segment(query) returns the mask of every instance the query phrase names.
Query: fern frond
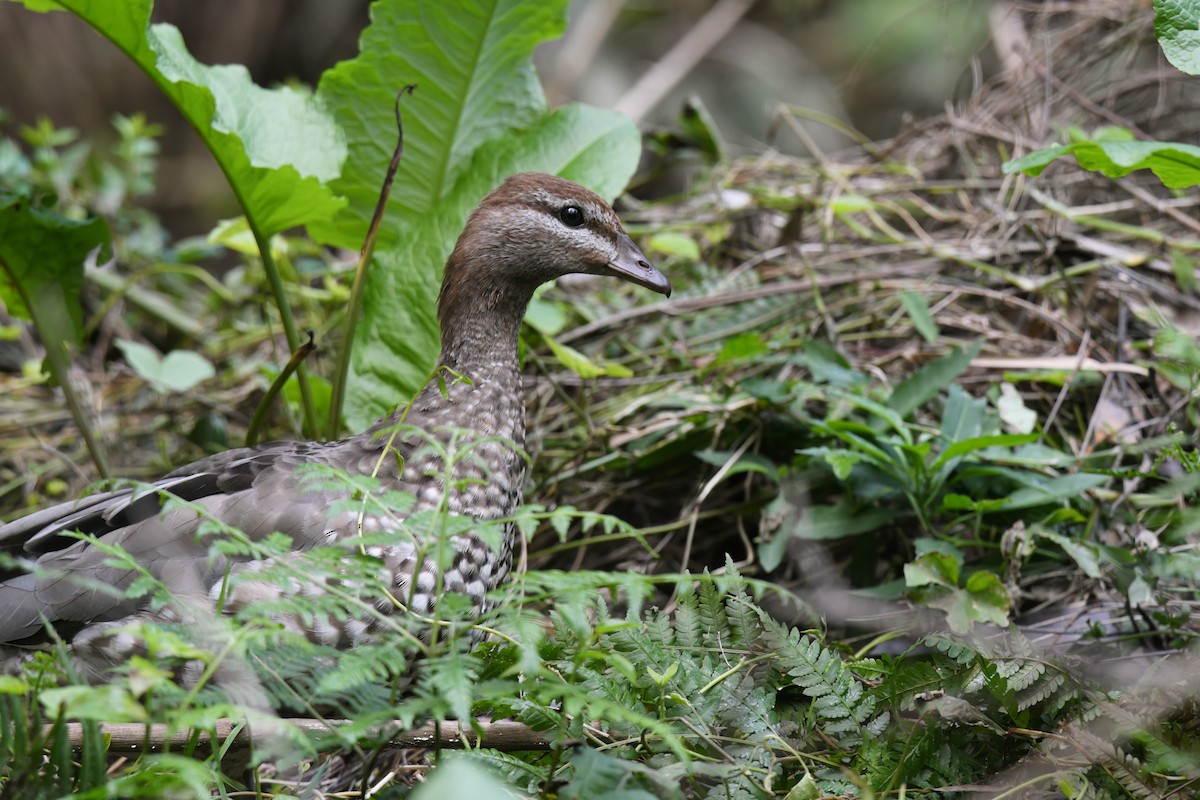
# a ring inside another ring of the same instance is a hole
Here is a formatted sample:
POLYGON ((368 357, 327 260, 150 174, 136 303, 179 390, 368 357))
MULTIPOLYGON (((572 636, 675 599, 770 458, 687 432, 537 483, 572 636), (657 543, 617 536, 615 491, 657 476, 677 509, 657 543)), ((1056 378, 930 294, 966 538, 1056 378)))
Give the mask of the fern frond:
POLYGON ((874 716, 875 702, 874 697, 868 696, 837 653, 824 647, 815 637, 800 634, 796 628, 788 629, 763 614, 763 621, 768 633, 767 637, 781 667, 812 701, 812 708, 817 717, 824 722, 824 729, 844 744, 861 742, 864 724, 874 716))

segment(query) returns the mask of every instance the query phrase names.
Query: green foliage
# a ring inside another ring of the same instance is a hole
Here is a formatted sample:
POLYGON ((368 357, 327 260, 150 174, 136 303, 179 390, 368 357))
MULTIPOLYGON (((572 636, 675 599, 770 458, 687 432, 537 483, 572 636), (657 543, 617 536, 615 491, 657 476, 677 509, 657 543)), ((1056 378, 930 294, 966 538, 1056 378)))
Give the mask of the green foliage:
MULTIPOLYGON (((475 620, 449 595, 429 620, 416 620, 374 602, 387 591, 366 548, 387 541, 375 536, 294 556, 285 537, 256 538, 207 522, 213 559, 264 561, 256 577, 277 588, 312 580, 330 590, 223 606, 207 624, 139 624, 129 630, 147 649, 97 686, 85 685, 59 648, 35 655, 20 678, 0 678, 0 793, 12 797, 234 795, 243 773, 194 745, 131 758, 106 775, 112 753, 96 721, 135 720, 212 733, 220 716, 280 727, 281 737, 257 754, 285 768, 339 751, 354 789, 367 785, 371 759, 395 727, 451 718, 487 730, 483 717, 516 719, 549 736, 551 750, 521 754, 482 748, 453 758, 442 753, 425 789, 384 788, 382 796, 519 793, 574 797, 933 797, 1031 762, 1052 764, 1036 787, 1078 797, 1185 795, 1199 782, 1195 692, 1166 659, 1118 697, 1089 667, 1126 661, 1138 642, 1194 649, 1195 535, 1200 529, 1200 462, 1187 432, 1129 446, 1089 438, 1065 408, 1053 429, 1035 391, 1087 388, 1088 375, 1037 371, 982 390, 956 384, 978 350, 940 350, 947 320, 918 287, 890 298, 890 320, 922 336, 920 370, 888 386, 853 348, 853 321, 797 323, 794 291, 671 317, 671 336, 642 325, 632 342, 592 349, 565 334, 571 318, 551 296, 534 306, 536 343, 585 376, 684 372, 688 379, 656 396, 579 398, 587 442, 574 450, 552 439, 540 458, 561 458, 576 475, 601 462, 628 487, 644 474, 712 468, 701 502, 736 484, 746 487, 739 514, 763 514, 751 566, 789 579, 812 545, 845 559, 852 584, 876 597, 906 597, 950 629, 912 641, 890 629, 865 645, 840 643, 840 633, 779 622, 779 590, 727 566, 720 575, 544 570, 521 575, 475 620), (1035 580, 1057 573, 1113 602, 1092 608, 1075 657, 1040 647, 1008 622, 1046 596, 1035 580), (625 447, 614 445, 594 459, 596 420, 648 403, 678 415, 625 447), (375 620, 386 634, 350 651, 317 644, 291 626, 347 617, 375 620), (346 717, 336 732, 303 732, 269 717, 267 708, 286 715, 346 717), (69 720, 80 720, 81 745, 72 751, 61 733, 69 720)), ((265 248, 287 282, 287 299, 317 320, 342 307, 348 292, 313 243, 295 236, 254 237, 290 218, 304 220, 319 239, 357 247, 386 159, 394 92, 413 79, 422 86, 404 105, 408 147, 375 266, 371 325, 412 319, 412 376, 433 353, 427 340, 436 268, 469 205, 509 168, 558 168, 610 196, 619 189, 633 148, 633 128, 595 110, 573 107, 550 113, 531 79, 528 52, 562 27, 562 5, 477 4, 460 19, 425 8, 435 37, 462 23, 486 42, 465 71, 453 47, 430 48, 406 3, 378 2, 360 58, 329 71, 317 92, 257 89, 240 70, 195 65, 171 29, 145 25, 145 3, 118 12, 104 4, 71 4, 126 44, 192 121, 212 121, 206 139, 239 193, 250 184, 308 186, 310 203, 272 205, 251 191, 244 219, 219 226, 211 240, 249 259, 219 281, 187 267, 217 246, 186 241, 167 248, 156 222, 125 202, 153 185, 154 132, 143 120, 117 118, 118 145, 103 153, 45 120, 0 143, 0 175, 15 195, 67 221, 105 218, 121 261, 140 271, 127 281, 88 275, 107 305, 126 298, 137 314, 181 332, 226 372, 275 373, 268 363, 223 363, 224 330, 247 330, 238 306, 258 307, 265 282, 255 261, 265 248), (321 155, 247 127, 260 107, 328 145, 321 155), (158 307, 135 286, 151 269, 165 274, 151 284, 176 303, 158 307), (213 342, 188 325, 197 310, 220 313, 213 342), (355 153, 329 177, 320 158, 355 153)), ((587 543, 623 543, 670 557, 661 535, 677 523, 641 531, 620 519, 570 507, 529 504, 511 520, 523 537, 549 539, 542 556, 587 543)), ((721 219, 652 235, 648 248, 694 274, 697 296, 727 284, 761 290, 749 268, 727 275, 707 258, 736 228, 721 219)), ((317 471, 312 484, 346 491, 340 510, 368 508, 406 523, 396 535, 433 539, 469 524, 438 511, 410 515, 411 498, 380 491, 379 482, 317 471)), ((1195 428, 1200 359, 1190 335, 1156 320, 1154 340, 1141 344, 1165 384, 1182 390, 1179 424, 1195 428)), ((1115 175, 1136 167, 1191 173, 1172 146, 1149 147, 1117 139, 1079 139, 1062 151, 1115 175)), ((872 237, 890 208, 878 195, 845 191, 831 209, 837 221, 872 237)), ((156 610, 173 606, 168 589, 116 547, 109 558, 140 573, 129 594, 145 594, 156 610)), ((404 376, 382 376, 354 413, 403 397, 404 376)), ((394 343, 361 350, 356 368, 370 384, 394 343)), ((689 131, 707 155, 720 152, 713 128, 689 131)), ((798 215, 794 195, 761 199, 798 215)), ((277 797, 284 789, 264 783, 244 794, 277 797)), ((148 380, 166 366, 150 360, 139 371, 148 380)), ((294 380, 284 390, 299 408, 302 394, 294 380)), ((697 547, 722 522, 696 530, 697 547)), ((480 526, 488 541, 500 541, 497 526, 480 526)))
MULTIPOLYGON (((1136 141, 1132 132, 1125 128, 1112 126, 1097 129, 1091 137, 1075 127, 1067 130, 1068 144, 1056 145, 1033 152, 1004 164, 1004 173, 1022 172, 1036 178, 1052 162, 1067 155, 1074 155, 1080 167, 1113 178, 1122 177, 1140 169, 1150 169, 1166 187, 1174 189, 1186 189, 1200 184, 1200 148, 1184 143, 1148 141, 1136 141)), ((1199 73, 1197 28, 1200 23, 1200 13, 1196 3, 1177 0, 1154 0, 1156 36, 1165 56, 1179 70, 1192 74, 1199 73)))
POLYGON ((321 79, 317 94, 345 132, 350 155, 332 188, 349 199, 348 207, 330 222, 309 226, 317 240, 354 249, 360 245, 373 209, 390 152, 378 144, 396 136, 391 101, 399 87, 415 82, 418 91, 403 101, 405 148, 369 280, 363 321, 357 329, 347 419, 356 430, 420 388, 437 352, 436 299, 440 270, 470 209, 508 174, 530 170, 553 172, 577 181, 611 199, 624 187, 637 163, 640 139, 634 125, 618 115, 573 103, 550 112, 529 60, 534 47, 564 30, 566 4, 492 0, 440 6, 388 0, 372 7, 372 25, 363 33, 360 56, 330 69, 321 79))
MULTIPOLYGON (((1076 756, 1059 780, 1118 785, 1137 795, 1161 786, 1160 773, 1190 775, 1195 734, 1143 706, 1178 707, 1181 698, 1145 694, 1122 703, 1064 661, 1044 652, 1015 630, 983 640, 938 633, 924 637, 925 650, 874 658, 854 658, 816 630, 800 631, 764 611, 761 594, 779 589, 741 577, 731 562, 720 575, 661 575, 544 571, 527 573, 498 591, 488 612, 477 620, 448 594, 423 621, 380 604, 389 589, 369 548, 404 535, 426 541, 460 529, 445 507, 432 514, 411 514, 412 497, 380 490, 377 481, 314 468, 308 486, 347 492, 330 514, 358 506, 395 515, 396 531, 295 554, 285 536, 253 538, 210 520, 206 530, 214 559, 252 559, 259 566, 242 577, 282 591, 233 607, 201 624, 139 623, 126 629, 149 653, 114 669, 99 686, 82 685, 62 647, 35 656, 20 677, 0 680, 0 788, 34 797, 95 788, 132 797, 152 796, 153 785, 186 797, 208 792, 233 780, 207 750, 190 747, 164 755, 141 754, 105 778, 106 743, 94 723, 126 719, 210 732, 221 718, 249 718, 254 729, 276 731, 257 756, 284 765, 312 759, 315 752, 369 752, 387 740, 392 723, 407 727, 429 720, 516 719, 543 733, 553 746, 546 753, 505 753, 486 749, 439 762, 427 787, 469 785, 476 793, 554 791, 561 797, 748 797, 913 793, 980 779, 1038 751, 1042 731, 1054 730, 1087 748, 1085 763, 1076 756), (294 626, 347 618, 370 619, 381 626, 381 636, 347 651, 319 645, 294 626), (263 701, 277 709, 350 720, 324 733, 303 732, 266 713, 263 701), (63 723, 83 721, 78 755, 62 745, 63 723), (673 587, 672 611, 643 608, 662 586, 673 587), (321 591, 293 591, 299 580, 321 591), (498 635, 478 646, 482 630, 498 635)), ((532 509, 523 513, 525 531, 540 523, 563 530, 580 522, 616 532, 626 525, 604 515, 532 509)), ((161 583, 139 580, 126 594, 154 593, 156 608, 171 603, 161 583)), ((345 785, 365 785, 370 767, 343 767, 345 785)), ((119 548, 109 548, 113 560, 135 567, 119 548)))
MULTIPOLYGON (((839 404, 831 415, 807 420, 814 433, 834 442, 834 446, 824 444, 800 449, 807 465, 822 464, 859 499, 873 503, 903 500, 927 534, 936 531, 938 515, 958 512, 995 513, 1033 506, 1051 506, 1078 496, 1080 492, 1104 482, 1104 476, 1076 475, 1045 477, 1031 471, 1017 471, 1008 465, 1019 464, 1024 454, 1046 456, 1046 447, 1032 447, 1036 435, 1002 433, 997 415, 988 413, 985 398, 972 398, 950 381, 965 366, 970 354, 957 350, 931 363, 900 386, 882 403, 865 395, 860 381, 845 389, 829 388, 825 396, 839 404), (904 418, 941 389, 947 390, 939 427, 932 432, 904 418), (980 480, 991 479, 987 494, 977 491, 980 480)), ((1053 454, 1063 463, 1070 461, 1063 454, 1053 454)))
POLYGON ((1197 31, 1200 27, 1200 9, 1195 2, 1187 0, 1154 0, 1155 18, 1155 33, 1164 54, 1174 67, 1183 72, 1194 75, 1200 74, 1200 42, 1197 38, 1197 31))
POLYGON ((336 177, 347 152, 343 135, 309 94, 287 87, 267 91, 254 85, 247 70, 239 65, 209 67, 199 64, 186 50, 179 29, 167 24, 150 24, 153 0, 134 0, 116 5, 98 0, 65 0, 51 4, 25 3, 32 11, 67 10, 83 19, 134 61, 171 101, 200 136, 221 167, 250 222, 264 238, 288 228, 329 217, 345 203, 323 184, 336 177))
POLYGON ((1023 172, 1033 177, 1038 177, 1050 163, 1067 155, 1073 155, 1081 168, 1113 178, 1123 177, 1136 170, 1149 169, 1170 189, 1185 189, 1200 184, 1200 148, 1190 144, 1147 141, 1136 141, 1129 130, 1117 127, 1097 129, 1091 137, 1076 128, 1067 132, 1071 143, 1045 148, 1006 163, 1003 170, 1007 173, 1023 172))
POLYGON ((94 250, 101 261, 111 258, 111 240, 108 228, 102 219, 73 220, 47 209, 38 207, 30 196, 0 191, 0 267, 3 279, 0 283, 0 301, 15 314, 33 320, 40 330, 47 331, 47 346, 59 349, 77 342, 82 332, 82 314, 79 294, 83 282, 84 262, 94 250), (60 334, 56 337, 48 335, 55 330, 60 334))
POLYGON ((134 341, 118 340, 115 344, 122 352, 131 368, 161 392, 185 392, 215 375, 215 369, 209 361, 199 354, 191 351, 173 350, 165 356, 160 356, 153 348, 134 341))
MULTIPOLYGON (((638 162, 639 134, 630 120, 580 104, 549 111, 529 59, 535 46, 563 31, 565 1, 493 0, 434 7, 411 0, 381 0, 372 7, 372 24, 362 36, 360 56, 328 69, 314 94, 288 86, 267 90, 253 84, 244 66, 201 66, 187 51, 176 27, 150 23, 151 0, 119 5, 81 0, 54 3, 26 2, 35 11, 67 9, 81 17, 126 53, 152 79, 194 127, 222 169, 243 210, 292 351, 301 345, 290 307, 297 289, 289 286, 269 244, 272 234, 303 224, 319 242, 356 249, 362 244, 392 149, 379 144, 396 140, 393 100, 404 85, 415 82, 421 89, 405 102, 405 151, 368 279, 364 319, 356 330, 346 420, 356 431, 420 388, 438 350, 435 302, 441 267, 470 209, 508 174, 530 170, 558 173, 612 198, 624 187, 638 162)), ((303 367, 296 373, 307 427, 315 431, 316 410, 309 378, 303 367)), ((562 349, 563 358, 578 365, 587 361, 562 349)))

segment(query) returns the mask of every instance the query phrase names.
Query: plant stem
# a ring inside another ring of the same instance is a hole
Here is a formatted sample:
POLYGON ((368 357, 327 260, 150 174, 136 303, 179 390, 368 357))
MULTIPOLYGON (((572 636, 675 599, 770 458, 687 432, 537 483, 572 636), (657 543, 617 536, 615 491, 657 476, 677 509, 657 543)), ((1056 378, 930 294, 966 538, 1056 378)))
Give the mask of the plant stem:
POLYGON ((26 307, 37 331, 42 338, 50 371, 62 391, 67 405, 101 478, 108 479, 112 477, 112 470, 102 443, 96 436, 69 375, 70 361, 68 350, 71 346, 71 339, 58 332, 72 330, 67 311, 60 296, 53 291, 42 291, 40 298, 25 297, 26 307))
MULTIPOLYGON (((253 217, 247 213, 246 220, 259 249, 263 265, 271 285, 290 352, 295 353, 301 349, 302 345, 293 320, 282 277, 271 253, 269 237, 264 236, 260 227, 253 217)), ((317 436, 319 432, 314 402, 312 396, 306 367, 302 362, 296 365, 296 374, 300 392, 304 419, 303 428, 305 435, 317 436)))
POLYGON ((342 341, 332 381, 327 434, 328 439, 335 439, 339 432, 351 351, 355 331, 365 289, 369 265, 397 169, 403 153, 404 136, 400 110, 400 100, 406 92, 411 95, 416 88, 416 84, 408 84, 397 94, 395 102, 395 115, 397 130, 397 142, 381 187, 380 194, 357 262, 350 300, 346 312, 342 341))

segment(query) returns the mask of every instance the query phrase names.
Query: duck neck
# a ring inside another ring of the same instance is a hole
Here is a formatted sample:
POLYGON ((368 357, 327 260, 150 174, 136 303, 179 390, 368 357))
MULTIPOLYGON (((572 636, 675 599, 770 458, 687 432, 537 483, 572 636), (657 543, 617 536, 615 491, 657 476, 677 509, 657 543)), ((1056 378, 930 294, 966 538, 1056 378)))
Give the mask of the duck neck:
POLYGON ((439 306, 442 342, 439 363, 476 383, 487 383, 519 373, 518 344, 520 324, 532 294, 532 289, 526 290, 522 287, 507 287, 500 285, 485 293, 476 294, 474 303, 466 309, 452 306, 446 301, 455 299, 443 293, 439 306))

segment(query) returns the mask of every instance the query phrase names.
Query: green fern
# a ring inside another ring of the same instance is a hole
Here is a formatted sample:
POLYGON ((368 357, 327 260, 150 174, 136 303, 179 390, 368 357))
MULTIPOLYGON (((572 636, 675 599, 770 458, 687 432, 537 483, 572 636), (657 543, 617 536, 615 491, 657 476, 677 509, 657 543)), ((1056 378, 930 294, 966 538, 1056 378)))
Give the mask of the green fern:
POLYGON ((771 648, 775 653, 781 669, 787 672, 793 683, 813 699, 813 711, 826 733, 835 737, 846 747, 860 743, 864 735, 878 733, 887 725, 887 712, 875 716, 876 703, 837 653, 824 647, 815 637, 800 634, 796 629, 788 629, 763 614, 762 616, 771 648))

